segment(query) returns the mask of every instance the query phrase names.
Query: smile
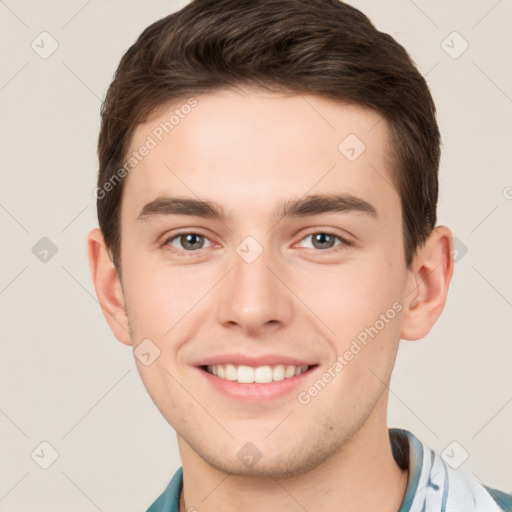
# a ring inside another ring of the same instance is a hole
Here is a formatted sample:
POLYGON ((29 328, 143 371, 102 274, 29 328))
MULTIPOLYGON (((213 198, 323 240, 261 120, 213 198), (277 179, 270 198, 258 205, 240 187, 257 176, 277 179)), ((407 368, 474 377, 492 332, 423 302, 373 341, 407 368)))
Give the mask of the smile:
POLYGON ((310 367, 307 365, 298 366, 294 365, 279 365, 269 366, 269 365, 254 367, 243 365, 237 365, 229 364, 223 364, 203 366, 202 368, 209 373, 222 379, 231 381, 235 381, 248 384, 253 383, 268 383, 288 379, 306 372, 310 367))

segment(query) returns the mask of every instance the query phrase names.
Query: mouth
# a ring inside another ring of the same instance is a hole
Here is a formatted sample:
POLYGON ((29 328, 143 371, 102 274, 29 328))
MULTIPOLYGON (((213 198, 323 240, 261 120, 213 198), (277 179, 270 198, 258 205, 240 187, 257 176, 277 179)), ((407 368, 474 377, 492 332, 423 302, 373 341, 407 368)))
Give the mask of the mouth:
POLYGON ((211 389, 225 397, 248 403, 260 403, 285 397, 301 386, 305 386, 306 380, 312 376, 320 365, 279 365, 253 367, 244 365, 229 364, 205 365, 196 367, 205 378, 205 384, 211 389))
POLYGON ((267 365, 255 367, 244 365, 237 365, 229 364, 207 365, 199 367, 208 373, 221 379, 247 384, 256 383, 261 384, 281 381, 286 379, 290 379, 305 373, 319 365, 314 365, 310 366, 306 365, 267 365))

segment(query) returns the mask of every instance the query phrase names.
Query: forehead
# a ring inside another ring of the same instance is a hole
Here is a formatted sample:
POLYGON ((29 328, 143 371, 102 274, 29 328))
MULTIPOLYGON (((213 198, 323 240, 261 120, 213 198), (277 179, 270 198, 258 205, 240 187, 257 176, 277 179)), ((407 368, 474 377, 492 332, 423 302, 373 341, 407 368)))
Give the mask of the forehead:
POLYGON ((129 153, 139 152, 139 160, 127 176, 123 196, 123 210, 129 209, 134 216, 147 202, 164 195, 207 198, 225 205, 227 212, 274 211, 276 203, 284 198, 337 191, 365 197, 384 210, 387 202, 399 200, 392 183, 389 160, 388 129, 386 121, 376 112, 358 105, 348 104, 312 95, 295 95, 265 92, 256 89, 246 88, 237 90, 228 90, 187 98, 161 109, 147 122, 138 126, 135 131, 129 153))

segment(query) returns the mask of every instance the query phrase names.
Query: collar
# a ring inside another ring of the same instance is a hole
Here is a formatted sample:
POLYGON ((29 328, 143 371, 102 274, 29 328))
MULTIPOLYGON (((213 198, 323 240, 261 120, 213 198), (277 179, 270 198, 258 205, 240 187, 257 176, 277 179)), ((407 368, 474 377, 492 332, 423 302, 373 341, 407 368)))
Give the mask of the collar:
MULTIPOLYGON (((463 510, 467 512, 512 512, 512 496, 484 486, 465 473, 448 467, 443 459, 424 444, 410 432, 404 429, 390 428, 389 433, 393 456, 398 465, 403 469, 409 469, 409 479, 402 504, 398 512, 449 512, 459 510, 463 510)), ((179 502, 183 484, 183 470, 180 466, 164 491, 150 507, 146 512, 179 512, 179 502)))

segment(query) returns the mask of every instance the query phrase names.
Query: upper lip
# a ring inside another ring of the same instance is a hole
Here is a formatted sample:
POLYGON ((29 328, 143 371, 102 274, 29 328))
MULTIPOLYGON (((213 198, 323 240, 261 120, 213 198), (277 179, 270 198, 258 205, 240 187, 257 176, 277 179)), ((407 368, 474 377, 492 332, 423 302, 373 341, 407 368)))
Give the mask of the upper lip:
POLYGON ((312 366, 318 364, 309 360, 284 355, 274 354, 262 355, 257 357, 253 356, 252 357, 240 354, 221 354, 223 355, 212 356, 204 359, 197 363, 196 366, 210 366, 231 363, 235 365, 244 365, 254 367, 267 366, 272 366, 281 364, 285 365, 304 366, 312 366))

